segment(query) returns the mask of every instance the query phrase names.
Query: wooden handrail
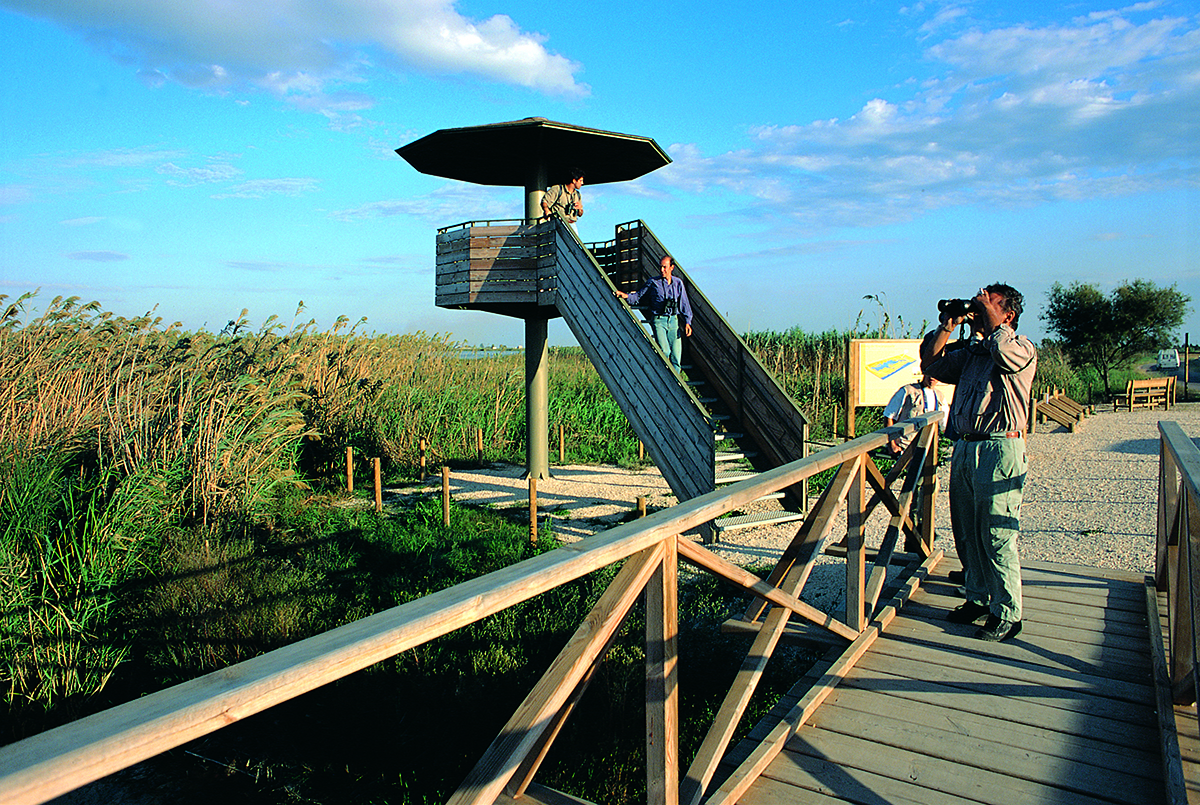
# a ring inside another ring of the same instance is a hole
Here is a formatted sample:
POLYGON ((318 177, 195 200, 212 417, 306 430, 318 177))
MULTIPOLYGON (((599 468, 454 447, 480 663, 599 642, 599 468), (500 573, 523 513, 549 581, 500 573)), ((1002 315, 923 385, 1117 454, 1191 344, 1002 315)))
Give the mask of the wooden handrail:
MULTIPOLYGON (((21 741, 0 749, 0 800, 7 805, 35 805, 429 641, 609 565, 640 555, 616 580, 495 743, 455 797, 455 802, 493 802, 501 788, 515 794, 524 789, 575 699, 575 692, 601 657, 632 595, 647 590, 647 672, 648 792, 654 805, 674 805, 679 801, 678 742, 675 571, 678 554, 773 601, 784 622, 792 611, 821 622, 798 598, 806 572, 797 567, 781 575, 777 593, 764 590, 764 582, 688 546, 677 552, 679 535, 769 493, 793 486, 821 471, 850 463, 860 491, 849 498, 860 514, 866 506, 862 489, 870 453, 896 436, 936 429, 944 414, 935 412, 862 437, 503 569, 21 741)), ((912 495, 900 494, 892 525, 904 522, 912 495)), ((845 640, 859 633, 864 624, 852 623, 831 629, 845 640)), ((848 552, 848 561, 862 563, 862 544, 848 552)), ((857 574, 857 600, 864 600, 862 571, 857 574)))
POLYGON ((1160 420, 1160 455, 1155 582, 1158 589, 1166 591, 1169 623, 1168 656, 1169 674, 1175 702, 1179 704, 1195 704, 1200 698, 1197 682, 1197 627, 1200 623, 1200 536, 1200 450, 1175 422, 1160 420))

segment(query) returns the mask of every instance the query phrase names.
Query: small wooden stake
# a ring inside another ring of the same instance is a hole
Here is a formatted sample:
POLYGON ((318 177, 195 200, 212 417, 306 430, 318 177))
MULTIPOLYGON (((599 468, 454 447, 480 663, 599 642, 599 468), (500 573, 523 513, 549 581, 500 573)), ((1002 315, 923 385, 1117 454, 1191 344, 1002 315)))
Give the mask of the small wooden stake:
POLYGON ((382 496, 380 458, 377 457, 372 459, 373 464, 374 480, 375 508, 376 512, 382 512, 382 496))
POLYGON ((560 422, 558 427, 559 445, 559 460, 560 464, 565 463, 565 440, 564 425, 560 422))
POLYGON ((448 527, 450 523, 450 468, 444 465, 441 470, 442 484, 442 498, 443 526, 448 527))
POLYGON ((483 431, 482 427, 477 427, 477 437, 476 441, 478 461, 479 466, 483 466, 484 461, 483 442, 483 431))
POLYGON ((644 458, 644 444, 640 438, 638 444, 638 460, 643 462, 644 458))
POLYGON ((530 538, 531 544, 537 544, 537 481, 536 477, 531 475, 529 478, 529 500, 530 522, 530 538))
POLYGON ((419 441, 419 447, 420 481, 423 483, 426 479, 426 440, 422 437, 419 441))
POLYGON ((647 498, 643 496, 639 496, 636 500, 636 503, 639 519, 645 517, 647 513, 647 498))
POLYGON ((353 469, 353 450, 352 446, 346 446, 346 488, 348 493, 353 493, 354 488, 353 469))

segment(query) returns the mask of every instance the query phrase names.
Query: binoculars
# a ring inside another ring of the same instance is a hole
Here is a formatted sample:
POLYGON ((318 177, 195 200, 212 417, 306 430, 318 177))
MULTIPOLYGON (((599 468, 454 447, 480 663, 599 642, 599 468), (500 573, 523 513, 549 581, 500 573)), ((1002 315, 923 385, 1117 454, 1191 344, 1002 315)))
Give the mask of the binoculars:
POLYGON ((981 305, 974 299, 943 299, 938 302, 938 311, 944 314, 951 318, 956 318, 966 316, 977 312, 981 312, 981 305))

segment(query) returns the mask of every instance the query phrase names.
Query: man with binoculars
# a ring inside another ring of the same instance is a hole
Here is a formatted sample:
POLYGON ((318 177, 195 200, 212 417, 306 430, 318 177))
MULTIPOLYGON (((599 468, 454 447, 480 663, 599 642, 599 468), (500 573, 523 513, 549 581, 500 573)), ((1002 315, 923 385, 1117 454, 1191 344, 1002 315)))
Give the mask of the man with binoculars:
POLYGON ((940 327, 926 335, 921 349, 924 373, 956 387, 948 418, 947 435, 955 439, 951 465, 949 500, 956 549, 965 571, 966 603, 949 613, 949 621, 968 625, 988 616, 974 636, 989 641, 1007 640, 1020 633, 1022 612, 1021 573, 1017 547, 1020 510, 1027 469, 1025 442, 1032 385, 1038 356, 1031 340, 1015 333, 1023 307, 1023 296, 1013 287, 997 283, 981 289, 973 299, 939 301, 940 327), (951 333, 964 322, 970 325, 971 339, 949 344, 951 333))

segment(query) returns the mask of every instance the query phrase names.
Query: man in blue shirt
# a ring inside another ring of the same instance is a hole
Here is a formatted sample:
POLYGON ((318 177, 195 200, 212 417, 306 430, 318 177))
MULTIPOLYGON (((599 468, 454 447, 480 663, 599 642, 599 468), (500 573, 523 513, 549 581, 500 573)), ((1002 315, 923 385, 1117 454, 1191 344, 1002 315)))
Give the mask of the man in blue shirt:
POLYGON ((682 351, 683 345, 682 336, 691 336, 693 312, 682 280, 671 276, 675 267, 672 257, 664 256, 660 263, 660 277, 648 280, 634 293, 615 292, 617 296, 627 301, 630 305, 643 307, 650 322, 656 343, 677 374, 681 372, 682 351))

